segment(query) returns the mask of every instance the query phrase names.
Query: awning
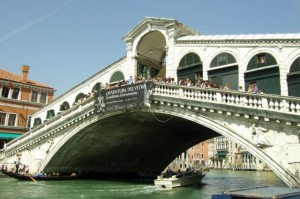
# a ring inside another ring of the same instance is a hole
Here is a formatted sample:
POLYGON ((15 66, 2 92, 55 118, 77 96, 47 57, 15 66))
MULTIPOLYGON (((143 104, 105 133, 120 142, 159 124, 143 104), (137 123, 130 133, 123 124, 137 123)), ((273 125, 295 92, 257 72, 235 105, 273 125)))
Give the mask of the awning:
POLYGON ((0 132, 0 139, 13 139, 19 137, 21 134, 14 133, 0 132))

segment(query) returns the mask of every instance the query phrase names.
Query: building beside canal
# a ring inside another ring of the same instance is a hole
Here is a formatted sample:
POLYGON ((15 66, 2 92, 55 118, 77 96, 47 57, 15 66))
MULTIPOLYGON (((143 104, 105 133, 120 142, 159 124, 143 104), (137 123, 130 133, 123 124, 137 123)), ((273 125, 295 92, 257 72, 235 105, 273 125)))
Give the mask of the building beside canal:
POLYGON ((174 171, 179 171, 177 170, 185 171, 187 168, 192 167, 197 169, 202 167, 206 167, 208 164, 209 159, 208 156, 209 153, 208 148, 208 142, 206 141, 200 143, 195 145, 182 153, 171 162, 173 163, 170 163, 169 168, 173 170, 174 171))
POLYGON ((223 136, 219 136, 200 143, 190 148, 184 152, 179 155, 168 167, 175 171, 180 170, 185 170, 189 167, 197 168, 206 167, 216 169, 244 170, 252 170, 269 171, 269 167, 264 163, 260 160, 247 151, 245 148, 223 136))
POLYGON ((35 81, 29 79, 28 75, 30 67, 22 64, 21 69, 21 75, 14 74, 4 70, 0 69, 0 94, 1 92, 0 101, 0 148, 4 148, 4 142, 6 143, 11 140, 21 135, 25 132, 29 130, 31 125, 31 117, 32 113, 36 111, 45 105, 53 101, 54 93, 54 89, 51 87, 35 81))
POLYGON ((206 141, 204 141, 192 147, 187 151, 188 155, 188 159, 189 163, 195 166, 196 168, 197 166, 199 167, 208 165, 208 159, 209 161, 208 154, 208 142, 206 141))
POLYGON ((220 136, 215 138, 210 139, 207 141, 209 146, 209 159, 208 166, 211 168, 222 169, 245 170, 269 170, 268 166, 260 160, 247 151, 245 148, 223 136, 220 136))

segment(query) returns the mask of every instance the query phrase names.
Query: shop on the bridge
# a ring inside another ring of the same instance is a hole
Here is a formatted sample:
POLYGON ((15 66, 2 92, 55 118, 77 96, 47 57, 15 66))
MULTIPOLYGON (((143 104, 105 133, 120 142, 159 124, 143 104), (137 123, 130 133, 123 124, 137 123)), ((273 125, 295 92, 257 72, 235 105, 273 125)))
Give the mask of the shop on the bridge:
POLYGON ((289 96, 295 96, 300 97, 300 57, 298 57, 292 64, 290 68, 290 70, 288 74, 287 75, 288 88, 288 92, 289 96))
POLYGON ((178 81, 189 79, 194 85, 196 84, 197 80, 201 79, 202 81, 203 73, 203 69, 202 62, 199 56, 195 53, 188 53, 181 59, 179 65, 177 69, 177 75, 178 81))
POLYGON ((280 74, 279 67, 276 60, 271 54, 265 53, 260 53, 252 57, 247 66, 247 70, 244 75, 245 75, 245 89, 247 90, 248 86, 252 84, 256 83, 258 89, 267 94, 276 94, 280 95, 281 91, 280 86, 280 74))
POLYGON ((213 84, 217 84, 219 89, 221 85, 223 86, 228 83, 230 84, 230 89, 233 90, 238 90, 238 66, 236 60, 233 55, 232 55, 228 53, 221 53, 215 57, 212 61, 208 70, 208 77, 210 81, 213 84))

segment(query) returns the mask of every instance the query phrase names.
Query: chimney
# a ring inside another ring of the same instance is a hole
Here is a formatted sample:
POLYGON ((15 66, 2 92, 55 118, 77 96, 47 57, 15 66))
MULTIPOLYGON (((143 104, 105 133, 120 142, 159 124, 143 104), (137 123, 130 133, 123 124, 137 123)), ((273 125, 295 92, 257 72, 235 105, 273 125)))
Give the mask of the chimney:
POLYGON ((21 82, 23 83, 27 83, 28 81, 28 75, 29 69, 30 67, 26 65, 22 65, 21 67, 22 73, 22 77, 21 82))

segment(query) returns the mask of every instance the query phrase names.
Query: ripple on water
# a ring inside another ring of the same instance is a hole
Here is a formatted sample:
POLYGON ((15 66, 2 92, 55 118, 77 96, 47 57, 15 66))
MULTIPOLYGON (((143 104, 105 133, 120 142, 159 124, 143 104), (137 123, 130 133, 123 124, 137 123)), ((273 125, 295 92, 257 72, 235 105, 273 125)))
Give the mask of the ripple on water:
POLYGON ((91 180, 61 181, 40 181, 36 183, 28 181, 20 181, 10 178, 0 178, 0 198, 15 198, 19 199, 28 198, 76 198, 84 198, 118 199, 122 198, 129 199, 205 199, 211 199, 211 194, 239 188, 259 186, 286 186, 273 172, 255 172, 227 171, 225 170, 221 171, 211 170, 205 177, 203 180, 203 186, 178 188, 169 190, 155 187, 153 182, 146 183, 113 181, 91 180))

